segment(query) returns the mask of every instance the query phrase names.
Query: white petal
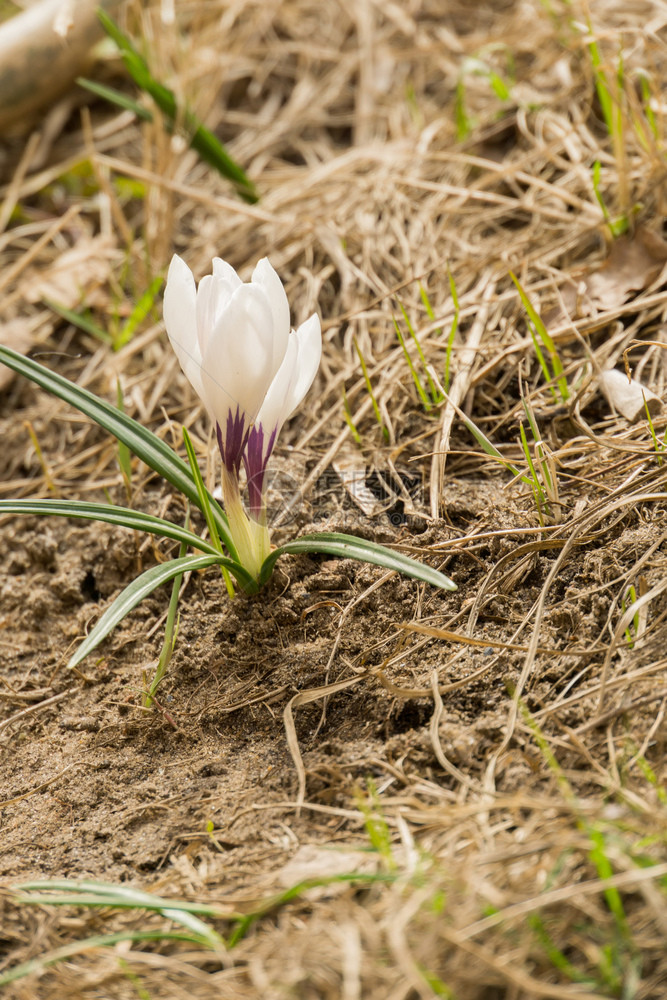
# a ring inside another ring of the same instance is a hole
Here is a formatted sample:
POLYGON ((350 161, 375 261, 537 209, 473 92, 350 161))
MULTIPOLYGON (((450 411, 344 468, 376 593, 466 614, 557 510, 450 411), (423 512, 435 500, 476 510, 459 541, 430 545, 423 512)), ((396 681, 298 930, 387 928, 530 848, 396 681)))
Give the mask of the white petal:
POLYGON ((296 366, 298 353, 297 334, 292 330, 283 361, 267 392, 256 419, 256 424, 261 424, 267 439, 274 430, 279 431, 287 416, 286 403, 291 391, 291 387, 297 376, 296 366))
POLYGON ((289 392, 286 398, 284 420, 291 414, 302 401, 312 384, 320 364, 322 349, 321 327, 319 317, 315 313, 298 328, 295 335, 298 349, 296 364, 296 376, 289 388, 289 392))
POLYGON ((197 335, 196 302, 196 290, 194 278, 188 266, 178 255, 174 255, 170 265, 164 294, 163 313, 167 334, 184 372, 197 394, 205 401, 201 375, 201 356, 197 335))
POLYGON ((202 379, 211 410, 220 426, 225 426, 228 411, 235 413, 237 405, 250 421, 254 420, 275 372, 272 362, 273 322, 271 309, 264 290, 260 287, 247 284, 238 287, 224 312, 218 319, 202 359, 202 379))
POLYGON ((211 332, 215 325, 216 315, 215 286, 213 275, 206 275, 200 281, 197 289, 196 310, 197 336, 200 352, 204 351, 211 332))
POLYGON ((233 288, 238 287, 242 282, 236 271, 229 263, 218 257, 214 257, 212 263, 212 271, 215 276, 226 278, 231 284, 233 288))
POLYGON ((291 328, 289 303, 281 280, 267 258, 262 258, 255 267, 252 276, 252 283, 261 286, 265 291, 272 310, 274 333, 273 361, 276 371, 279 367, 285 354, 291 328))

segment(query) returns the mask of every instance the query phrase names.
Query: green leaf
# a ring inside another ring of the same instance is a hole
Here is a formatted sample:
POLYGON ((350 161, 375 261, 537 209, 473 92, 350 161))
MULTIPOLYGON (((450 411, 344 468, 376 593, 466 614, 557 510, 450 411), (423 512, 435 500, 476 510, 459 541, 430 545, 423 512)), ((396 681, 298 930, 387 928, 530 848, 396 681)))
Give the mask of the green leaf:
POLYGON ((113 348, 117 351, 131 340, 138 327, 150 312, 154 305, 156 297, 165 279, 161 274, 154 277, 146 290, 137 301, 130 315, 115 339, 113 348))
POLYGON ((71 310, 56 302, 45 298, 44 302, 51 310, 71 324, 95 337, 102 342, 110 345, 114 342, 112 336, 97 324, 90 318, 84 314, 71 310))
POLYGON ((165 116, 171 129, 177 122, 182 124, 189 137, 190 146, 196 150, 201 158, 215 168, 220 174, 233 182, 240 196, 249 203, 256 203, 258 199, 255 187, 243 170, 229 154, 223 145, 211 131, 207 129, 195 115, 187 109, 181 113, 173 92, 153 77, 147 64, 130 40, 104 10, 98 9, 98 16, 104 29, 116 44, 120 51, 127 70, 138 87, 150 95, 165 116))
MULTIPOLYGON (((535 309, 516 276, 510 271, 510 276, 518 291, 522 302, 536 333, 540 338, 550 357, 552 366, 552 373, 549 372, 548 368, 542 358, 541 364, 548 379, 557 383, 562 401, 566 402, 569 398, 569 392, 562 363, 558 354, 556 346, 541 317, 535 309)), ((537 344, 535 336, 533 338, 539 358, 541 353, 537 344)), ((553 386, 552 393, 556 394, 553 386)))
POLYGON ((259 583, 261 587, 269 579, 277 560, 283 554, 294 553, 320 552, 343 558, 348 558, 377 565, 417 579, 442 589, 457 590, 456 584, 443 574, 427 565, 393 550, 369 541, 350 535, 339 533, 314 533, 286 543, 273 551, 265 561, 260 572, 259 583))
POLYGON ((75 81, 79 86, 121 108, 133 112, 139 119, 151 122, 153 121, 153 115, 149 110, 120 91, 114 88, 109 87, 94 81, 79 77, 75 81))
POLYGON ((95 935, 72 943, 11 968, 0 974, 0 986, 4 986, 28 975, 41 974, 44 968, 90 950, 112 946, 125 941, 133 942, 173 940, 189 942, 201 945, 200 936, 185 932, 158 930, 152 931, 123 931, 109 934, 95 935))
POLYGON ((30 499, 8 500, 0 500, 0 514, 15 514, 71 517, 99 521, 122 526, 129 529, 143 531, 184 543, 207 554, 219 556, 221 552, 209 541, 201 538, 193 532, 170 521, 149 514, 118 506, 71 500, 30 499))
POLYGON ((224 565, 235 574, 239 573, 252 583, 251 577, 236 562, 219 555, 190 556, 174 559, 149 569, 132 581, 113 602, 69 661, 68 668, 76 667, 142 600, 162 584, 169 581, 179 574, 206 568, 215 564, 224 565))
POLYGON ((228 915, 215 908, 182 900, 170 900, 129 887, 89 881, 59 880, 42 880, 13 887, 21 894, 15 897, 16 904, 51 905, 71 905, 139 908, 151 911, 182 926, 185 930, 175 931, 158 928, 140 931, 130 930, 93 936, 67 944, 0 973, 0 987, 29 975, 42 973, 44 968, 90 950, 113 946, 124 941, 137 942, 170 940, 183 941, 210 948, 213 952, 220 953, 224 948, 224 941, 213 928, 197 917, 197 913, 217 917, 228 915), (54 890, 62 895, 52 895, 54 890))
POLYGON ((224 946, 223 939, 208 925, 198 918, 197 913, 219 917, 229 915, 218 908, 185 900, 169 900, 133 887, 86 880, 55 879, 30 882, 14 887, 27 894, 17 897, 17 902, 45 905, 71 905, 128 908, 141 908, 153 911, 183 926, 214 950, 224 946), (43 895, 31 895, 41 891, 43 895), (59 892, 63 895, 52 895, 59 892))
MULTIPOLYGON (((113 405, 99 398, 92 393, 34 361, 0 344, 0 361, 16 372, 23 375, 88 416, 129 448, 132 452, 189 499, 196 507, 200 507, 199 495, 190 470, 183 460, 159 437, 113 405)), ((216 501, 210 496, 211 507, 214 514, 219 535, 233 559, 237 559, 237 554, 228 526, 226 517, 216 501)))

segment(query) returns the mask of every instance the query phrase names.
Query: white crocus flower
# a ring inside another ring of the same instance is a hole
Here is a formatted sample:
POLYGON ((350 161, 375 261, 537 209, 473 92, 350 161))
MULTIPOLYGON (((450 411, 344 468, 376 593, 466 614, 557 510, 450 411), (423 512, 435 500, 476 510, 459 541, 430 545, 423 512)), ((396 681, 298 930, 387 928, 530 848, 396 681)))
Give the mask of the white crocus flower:
POLYGON ((320 363, 322 346, 320 321, 318 315, 313 315, 295 331, 291 331, 284 359, 267 392, 249 436, 244 455, 248 484, 250 508, 253 515, 264 506, 262 500, 264 473, 278 434, 284 423, 303 399, 312 384, 320 363))
POLYGON ((257 264, 250 283, 242 283, 232 266, 218 258, 213 259, 213 273, 203 278, 197 288, 190 268, 175 254, 170 265, 164 297, 164 324, 184 373, 203 402, 214 424, 223 463, 222 487, 231 533, 245 568, 256 576, 270 549, 264 506, 264 479, 268 460, 281 426, 303 398, 314 378, 321 357, 321 334, 318 316, 314 315, 295 331, 291 331, 288 301, 280 279, 265 257, 257 264), (252 518, 248 519, 241 501, 238 477, 242 460, 246 467, 252 518))

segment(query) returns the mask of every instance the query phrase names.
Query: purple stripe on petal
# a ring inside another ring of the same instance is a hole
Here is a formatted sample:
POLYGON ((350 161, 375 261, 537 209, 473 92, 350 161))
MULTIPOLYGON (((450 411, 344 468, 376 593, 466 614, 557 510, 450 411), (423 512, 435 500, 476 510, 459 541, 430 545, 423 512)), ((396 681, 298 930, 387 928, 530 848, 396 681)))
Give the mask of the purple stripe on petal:
POLYGON ((274 428, 265 445, 265 437, 264 430, 261 424, 256 424, 250 431, 243 457, 247 478, 249 506, 251 513, 258 520, 263 510, 263 501, 264 481, 267 465, 277 437, 277 428, 274 428))
POLYGON ((222 460, 228 470, 238 478, 239 469, 250 430, 245 424, 245 413, 241 412, 237 405, 236 413, 232 416, 232 410, 228 411, 224 439, 220 425, 216 423, 216 433, 222 460))

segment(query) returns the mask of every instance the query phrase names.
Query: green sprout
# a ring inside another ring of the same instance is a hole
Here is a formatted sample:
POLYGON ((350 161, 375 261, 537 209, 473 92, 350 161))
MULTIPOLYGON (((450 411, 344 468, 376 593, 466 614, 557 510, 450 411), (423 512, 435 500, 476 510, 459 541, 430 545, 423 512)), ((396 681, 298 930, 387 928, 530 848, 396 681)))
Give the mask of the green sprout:
POLYGON ((457 138, 459 142, 464 141, 470 134, 477 123, 475 119, 467 113, 466 78, 473 76, 480 77, 487 80, 491 89, 500 102, 505 103, 511 99, 515 76, 514 60, 510 50, 502 46, 487 46, 476 55, 464 58, 456 86, 454 110, 457 138), (506 52, 507 80, 501 76, 483 57, 495 48, 501 48, 506 52))
MULTIPOLYGON (((454 314, 447 340, 445 364, 444 377, 444 389, 449 392, 451 377, 451 360, 453 345, 458 329, 460 314, 460 309, 456 285, 449 266, 447 270, 451 295, 454 306, 454 314)), ((420 283, 420 295, 429 319, 433 322, 435 321, 435 314, 426 291, 420 283)), ((443 332, 439 329, 436 329, 434 334, 439 335, 443 332)))
MULTIPOLYGON (((153 678, 149 685, 144 681, 145 690, 143 698, 143 707, 147 709, 151 707, 158 688, 167 670, 175 647, 179 624, 178 603, 183 574, 181 573, 173 578, 171 594, 166 621, 162 648, 158 660, 153 678)), ((179 558, 183 558, 187 551, 187 545, 182 541, 179 551, 179 558)), ((186 523, 186 528, 190 526, 186 523)))
POLYGON ((405 358, 424 409, 428 412, 442 401, 443 397, 436 384, 430 372, 428 364, 422 348, 406 310, 399 299, 399 306, 411 338, 416 348, 420 360, 425 372, 428 386, 428 393, 422 382, 413 361, 407 348, 405 338, 395 316, 393 318, 394 327, 405 358))
MULTIPOLYGON (((366 387, 372 404, 375 417, 384 437, 385 441, 389 441, 389 433, 387 428, 384 424, 378 402, 372 386, 365 361, 356 337, 354 337, 353 341, 356 352, 358 356, 366 387)), ((352 428, 351 417, 347 424, 352 428)), ((361 444, 360 437, 357 443, 361 444)))
POLYGON ((529 472, 528 477, 538 513, 541 525, 545 527, 546 519, 552 518, 552 507, 558 504, 558 489, 553 460, 547 451, 543 441, 531 406, 526 400, 522 399, 524 409, 533 440, 532 450, 529 444, 524 424, 520 424, 521 445, 529 472))
POLYGON ((595 195, 604 217, 606 223, 613 237, 617 237, 628 231, 629 225, 627 216, 623 215, 615 219, 612 218, 607 207, 600 189, 601 167, 600 161, 596 159, 592 169, 592 182, 595 195))
POLYGON ((355 442, 358 446, 362 446, 362 439, 358 429, 354 423, 348 398, 344 386, 342 390, 343 406, 343 415, 346 423, 355 442))
POLYGON ((644 406, 651 436, 657 460, 658 466, 661 466, 663 461, 663 454, 667 445, 667 428, 662 441, 659 440, 654 426, 649 406, 644 394, 644 406))
MULTIPOLYGON (((608 81, 599 47, 595 38, 591 38, 587 45, 593 69, 595 87, 607 131, 615 147, 622 139, 623 127, 621 103, 621 97, 623 89, 623 65, 620 57, 615 83, 614 94, 608 81)), ((589 35, 593 36, 593 29, 590 20, 588 26, 589 35)))
POLYGON ((557 402, 559 395, 562 402, 566 402, 569 398, 569 392, 562 363, 558 354, 556 346, 541 317, 535 309, 526 293, 514 273, 510 272, 510 276, 518 291, 522 302, 529 318, 529 325, 537 359, 554 398, 557 402), (547 353, 549 361, 545 356, 542 347, 547 353))
POLYGON ((660 139, 658 126, 654 112, 651 104, 653 97, 649 75, 644 71, 639 71, 637 75, 638 77, 642 99, 642 107, 650 130, 655 141, 659 143, 660 139))
MULTIPOLYGON (((629 649, 633 649, 638 632, 640 623, 640 618, 639 611, 637 611, 625 631, 625 638, 629 649)), ((621 601, 622 614, 625 614, 626 610, 636 603, 637 599, 636 588, 631 584, 621 601)))

